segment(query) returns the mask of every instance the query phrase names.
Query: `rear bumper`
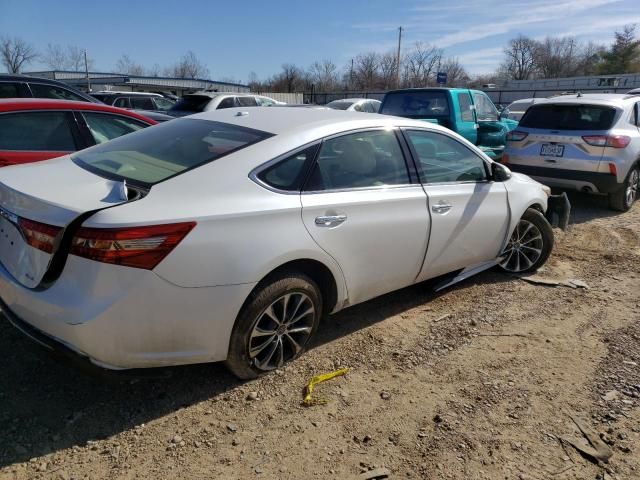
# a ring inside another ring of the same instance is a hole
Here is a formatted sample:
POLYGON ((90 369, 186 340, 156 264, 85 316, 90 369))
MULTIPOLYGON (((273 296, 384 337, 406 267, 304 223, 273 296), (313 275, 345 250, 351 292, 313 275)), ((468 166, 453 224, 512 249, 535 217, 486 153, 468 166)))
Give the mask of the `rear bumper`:
POLYGON ((613 193, 621 188, 616 176, 608 173, 595 172, 539 167, 509 163, 507 165, 511 170, 525 174, 546 185, 559 188, 583 191, 589 191, 592 193, 613 193))
POLYGON ((41 291, 30 290, 17 283, 4 267, 0 265, 0 305, 12 324, 32 339, 49 349, 85 363, 89 362, 108 369, 124 369, 154 367, 224 360, 227 354, 229 337, 239 310, 254 284, 196 288, 183 288, 172 284, 150 271, 104 264, 70 256, 64 272, 51 288, 41 291))

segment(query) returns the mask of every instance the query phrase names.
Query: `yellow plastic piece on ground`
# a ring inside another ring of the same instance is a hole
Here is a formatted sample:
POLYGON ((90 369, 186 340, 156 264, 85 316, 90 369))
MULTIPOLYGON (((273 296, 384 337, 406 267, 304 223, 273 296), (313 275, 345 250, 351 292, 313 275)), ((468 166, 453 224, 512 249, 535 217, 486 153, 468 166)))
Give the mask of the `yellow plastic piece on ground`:
POLYGON ((315 385, 322 382, 332 379, 338 376, 341 376, 347 373, 349 369, 348 368, 344 368, 330 373, 322 374, 311 378, 305 388, 303 403, 304 406, 311 406, 321 404, 327 404, 326 400, 322 398, 312 398, 312 393, 315 385))

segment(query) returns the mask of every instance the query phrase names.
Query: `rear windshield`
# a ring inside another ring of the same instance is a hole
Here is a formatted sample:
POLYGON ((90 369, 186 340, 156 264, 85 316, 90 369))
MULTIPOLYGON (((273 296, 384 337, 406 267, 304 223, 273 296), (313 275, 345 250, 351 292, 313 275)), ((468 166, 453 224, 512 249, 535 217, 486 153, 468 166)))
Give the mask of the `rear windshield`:
POLYGON ((203 112, 207 105, 212 99, 211 97, 204 95, 187 95, 177 101, 170 109, 172 111, 182 111, 196 113, 203 112))
POLYGON ((533 105, 529 107, 521 120, 519 126, 539 129, 562 130, 608 130, 612 126, 616 112, 616 109, 612 107, 590 105, 553 104, 549 105, 533 105))
POLYGON ((326 106, 333 109, 342 110, 347 110, 353 103, 354 102, 337 101, 333 101, 329 103, 326 106))
POLYGON ((420 92, 402 92, 390 93, 386 95, 379 113, 411 118, 428 118, 449 116, 449 108, 446 93, 437 91, 424 91, 420 92))
POLYGON ((97 174, 108 178, 123 179, 139 185, 149 186, 227 155, 272 136, 270 133, 229 124, 197 119, 178 119, 117 138, 106 143, 77 152, 70 157, 77 164, 97 174))

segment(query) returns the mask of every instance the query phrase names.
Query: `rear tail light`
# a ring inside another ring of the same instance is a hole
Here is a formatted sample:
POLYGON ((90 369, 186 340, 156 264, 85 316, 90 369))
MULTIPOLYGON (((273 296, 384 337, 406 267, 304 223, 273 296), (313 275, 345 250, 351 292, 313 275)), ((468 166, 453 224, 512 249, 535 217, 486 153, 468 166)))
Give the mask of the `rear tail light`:
POLYGON ((181 223, 123 228, 80 228, 73 238, 70 253, 82 257, 101 262, 151 270, 162 261, 184 238, 195 226, 196 222, 181 223))
POLYGON ((612 135, 608 136, 604 135, 592 135, 590 136, 583 136, 582 139, 588 144, 594 146, 607 147, 620 148, 624 148, 629 145, 631 139, 629 136, 621 135, 612 135))
POLYGON ((506 140, 509 141, 521 141, 525 139, 528 135, 528 134, 529 133, 515 130, 507 133, 506 140))
POLYGON ((18 225, 27 244, 46 253, 52 253, 54 244, 56 237, 61 230, 61 228, 22 218, 18 218, 18 225))
POLYGON ((507 154, 503 154, 500 160, 500 163, 505 164, 507 164, 509 161, 509 155, 507 154))

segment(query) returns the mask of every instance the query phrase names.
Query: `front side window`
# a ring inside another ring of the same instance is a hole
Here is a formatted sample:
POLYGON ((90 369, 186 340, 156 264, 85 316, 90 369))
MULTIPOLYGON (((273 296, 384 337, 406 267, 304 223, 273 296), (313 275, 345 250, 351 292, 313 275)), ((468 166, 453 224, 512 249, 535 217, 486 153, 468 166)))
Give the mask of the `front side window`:
POLYGON ((471 99, 469 93, 458 93, 457 97, 458 99, 461 115, 461 120, 467 122, 474 121, 472 107, 471 99))
POLYGON ((418 165, 422 181, 427 184, 440 183, 467 182, 487 181, 487 174, 484 160, 460 142, 443 134, 428 131, 408 130, 407 136, 418 159, 418 165))
POLYGON ((240 106, 258 106, 258 104, 255 98, 255 97, 246 96, 246 97, 240 96, 242 97, 238 97, 238 101, 240 106))
POLYGON ((96 143, 99 144, 121 136, 141 129, 147 126, 141 122, 125 117, 118 115, 87 112, 82 112, 91 134, 96 143))
POLYGON ((78 101, 87 101, 86 99, 66 89, 54 85, 50 85, 31 83, 29 85, 35 98, 43 98, 78 101))
POLYGON ((152 99, 149 97, 136 96, 130 98, 131 105, 133 109, 154 110, 155 106, 152 99))
POLYGON ((0 98, 16 98, 20 97, 19 90, 19 85, 15 83, 10 83, 0 82, 0 98))
POLYGON ((235 107, 235 97, 228 97, 223 99, 222 99, 217 108, 218 109, 223 109, 235 107))
POLYGON ((76 147, 70 127, 65 112, 55 112, 29 112, 4 114, 0 115, 0 150, 27 151, 43 151, 66 152, 75 151, 76 147))
POLYGON ((175 103, 163 97, 154 97, 153 102, 154 100, 156 108, 154 109, 165 111, 169 110, 174 104, 175 103))
POLYGON ((482 93, 474 93, 473 96, 476 109, 477 119, 479 121, 498 121, 498 114, 497 110, 495 106, 490 100, 487 96, 482 93))
POLYGON ((260 106, 272 106, 276 103, 273 100, 267 97, 259 97, 258 99, 260 106))
POLYGON ((269 137, 269 133, 225 123, 185 118, 170 121, 123 136, 102 144, 81 151, 72 156, 73 162, 97 174, 110 178, 124 179, 144 185, 149 186, 232 153, 269 137))
POLYGON ((282 160, 281 160, 261 171, 257 176, 261 181, 275 189, 286 191, 300 191, 306 175, 309 164, 313 159, 317 150, 318 146, 317 144, 293 154, 282 160))
POLYGON ((171 107, 171 111, 196 113, 203 112, 211 101, 212 101, 212 97, 204 95, 186 95, 180 99, 171 107))
POLYGON ((389 130, 377 130, 349 134, 338 137, 331 138, 323 142, 305 190, 312 191, 377 187, 406 184, 410 182, 405 160, 394 132, 389 130))
POLYGON ((121 108, 131 108, 130 102, 128 97, 122 97, 118 98, 114 101, 113 106, 121 108))

